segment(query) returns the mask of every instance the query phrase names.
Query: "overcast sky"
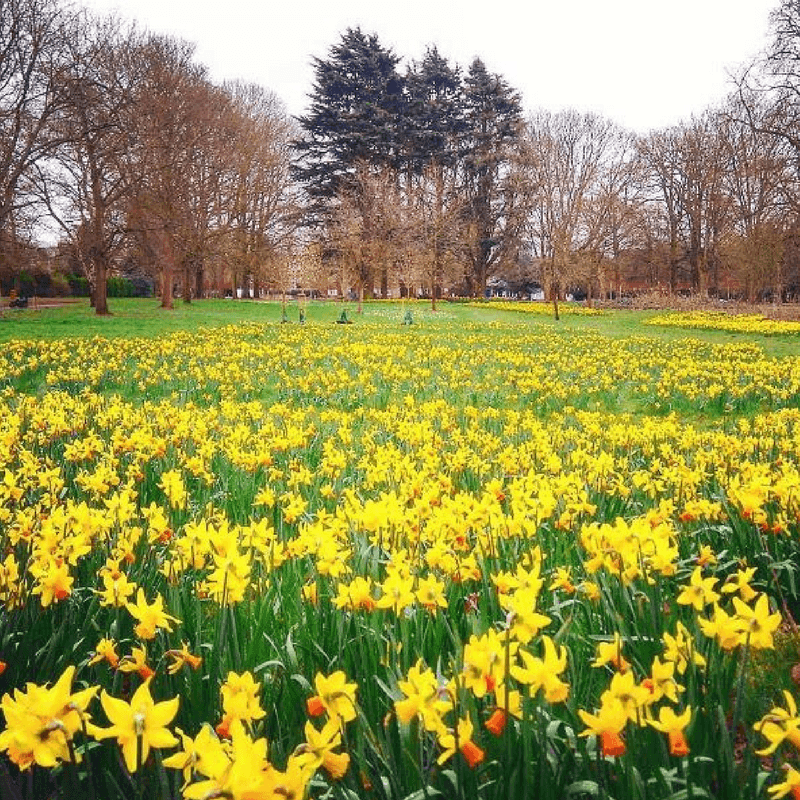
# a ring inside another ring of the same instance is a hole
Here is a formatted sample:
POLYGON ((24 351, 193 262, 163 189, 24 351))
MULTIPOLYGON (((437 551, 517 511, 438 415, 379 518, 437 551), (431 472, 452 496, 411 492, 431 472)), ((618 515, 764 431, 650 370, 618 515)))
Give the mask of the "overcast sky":
POLYGON ((767 44, 768 16, 779 0, 488 0, 456 2, 439 0, 140 0, 83 0, 84 5, 101 13, 113 11, 153 31, 171 34, 195 43, 198 60, 207 65, 213 80, 240 79, 258 83, 276 92, 293 115, 305 112, 313 81, 312 57, 325 57, 347 27, 359 26, 367 33, 377 33, 380 41, 405 60, 419 60, 429 44, 436 44, 441 54, 466 68, 475 55, 522 93, 525 110, 573 108, 598 112, 639 133, 676 123, 720 101, 729 90, 728 77, 767 44))

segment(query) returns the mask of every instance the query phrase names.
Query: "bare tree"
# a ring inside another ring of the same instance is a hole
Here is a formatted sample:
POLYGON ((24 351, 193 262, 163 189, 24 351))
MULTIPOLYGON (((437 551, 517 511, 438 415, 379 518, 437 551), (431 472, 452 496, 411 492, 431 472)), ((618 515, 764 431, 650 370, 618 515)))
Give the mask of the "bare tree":
POLYGON ((136 142, 129 152, 129 171, 139 177, 129 207, 129 224, 138 234, 141 248, 157 260, 160 270, 161 304, 165 309, 173 307, 173 283, 179 275, 185 277, 187 263, 191 263, 198 232, 192 227, 206 222, 198 213, 195 190, 208 174, 208 165, 198 158, 211 128, 214 92, 206 78, 205 69, 193 60, 194 46, 171 38, 150 35, 140 46, 138 55, 144 68, 144 76, 137 87, 134 137, 136 142))
POLYGON ((678 271, 681 258, 680 249, 680 229, 684 212, 682 184, 682 172, 680 164, 679 133, 677 127, 661 131, 653 132, 639 142, 639 154, 649 173, 652 204, 664 218, 669 252, 667 284, 670 294, 676 290, 678 282, 678 271))
POLYGON ((361 313, 365 294, 373 292, 379 266, 395 262, 405 246, 405 238, 408 234, 407 217, 404 213, 405 204, 400 189, 396 173, 387 167, 376 167, 366 162, 360 162, 355 165, 354 176, 348 188, 338 193, 336 206, 331 215, 329 226, 329 240, 338 257, 344 280, 355 284, 358 297, 358 313, 361 313))
POLYGON ((640 142, 639 153, 648 171, 651 201, 664 217, 669 250, 668 281, 670 292, 674 292, 681 281, 705 296, 710 288, 718 292, 721 280, 721 247, 729 227, 731 201, 725 177, 730 153, 725 144, 721 127, 723 118, 718 112, 708 111, 702 115, 663 131, 654 132, 640 142))
POLYGON ((229 156, 226 161, 227 175, 221 222, 225 225, 229 242, 228 251, 231 270, 248 283, 252 279, 256 296, 261 285, 276 281, 275 267, 286 260, 294 248, 294 235, 299 221, 300 203, 290 173, 291 143, 296 134, 293 123, 274 93, 252 84, 232 84, 225 87, 231 99, 230 111, 232 124, 229 156))
POLYGON ((741 93, 731 97, 723 115, 719 119, 719 133, 727 158, 724 163, 724 189, 729 198, 731 221, 723 246, 728 265, 727 276, 734 272, 750 301, 755 301, 757 290, 772 286, 776 299, 783 297, 782 253, 783 213, 789 177, 787 151, 784 143, 779 137, 759 132, 760 123, 767 111, 761 98, 752 96, 743 101, 741 93))
POLYGON ((424 167, 407 188, 404 205, 397 209, 398 217, 405 217, 407 253, 397 261, 402 268, 397 274, 406 287, 423 286, 429 291, 433 310, 445 284, 460 282, 462 276, 460 271, 464 256, 464 243, 466 239, 464 202, 459 188, 457 171, 433 160, 424 167))
POLYGON ((23 183, 32 166, 50 155, 62 143, 62 132, 51 124, 52 117, 63 107, 64 99, 62 75, 68 62, 67 52, 69 12, 55 0, 1 0, 0 5, 0 242, 10 224, 14 214, 32 201, 23 183))
POLYGON ((598 254, 602 254, 607 235, 612 226, 613 199, 621 188, 629 155, 626 136, 616 125, 598 116, 570 111, 555 113, 541 111, 531 117, 526 129, 522 163, 529 182, 535 187, 528 219, 528 238, 532 251, 539 260, 543 288, 554 304, 554 313, 558 319, 558 297, 570 282, 591 276, 598 254))
POLYGON ((90 282, 92 301, 98 315, 108 314, 107 279, 114 253, 124 240, 126 201, 132 189, 130 172, 126 168, 131 120, 134 115, 134 88, 140 78, 138 61, 135 56, 139 35, 134 28, 124 29, 115 18, 98 19, 83 13, 74 18, 68 37, 69 65, 62 73, 63 106, 52 120, 53 127, 60 133, 62 142, 51 158, 37 163, 35 183, 36 192, 74 249, 90 282))

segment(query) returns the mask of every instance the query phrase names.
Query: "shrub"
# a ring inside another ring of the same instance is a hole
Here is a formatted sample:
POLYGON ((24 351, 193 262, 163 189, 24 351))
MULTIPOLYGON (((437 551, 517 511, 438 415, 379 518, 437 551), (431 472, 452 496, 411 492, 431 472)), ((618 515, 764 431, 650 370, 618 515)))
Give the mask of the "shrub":
POLYGON ((107 295, 110 297, 129 297, 134 296, 134 287, 132 282, 125 277, 113 276, 108 278, 107 289, 107 295))
POLYGON ((90 289, 88 281, 85 277, 74 274, 66 276, 69 284, 72 295, 78 297, 88 297, 90 293, 90 289))

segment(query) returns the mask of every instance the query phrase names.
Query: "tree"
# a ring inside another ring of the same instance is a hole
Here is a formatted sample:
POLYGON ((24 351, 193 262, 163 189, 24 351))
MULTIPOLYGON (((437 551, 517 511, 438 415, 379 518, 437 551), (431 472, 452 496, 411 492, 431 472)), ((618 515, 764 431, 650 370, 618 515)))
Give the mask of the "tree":
POLYGON ((758 290, 773 287, 775 299, 782 299, 784 293, 783 258, 783 214, 789 181, 789 160, 785 143, 778 137, 760 132, 764 117, 769 111, 759 96, 748 96, 745 101, 740 94, 730 98, 724 113, 718 118, 719 134, 726 158, 723 164, 724 190, 729 199, 731 223, 724 245, 726 255, 744 286, 747 299, 754 302, 758 290))
POLYGON ((506 178, 513 147, 517 144, 522 129, 521 98, 500 75, 489 73, 483 62, 477 57, 470 66, 464 81, 464 102, 465 130, 462 153, 467 236, 463 246, 470 265, 466 278, 469 295, 483 295, 491 268, 516 255, 517 235, 520 217, 514 204, 516 197, 506 178))
POLYGON ((529 185, 534 187, 527 228, 533 251, 540 261, 543 288, 554 304, 554 313, 558 319, 558 298, 571 282, 593 281, 597 267, 614 229, 616 201, 627 179, 628 138, 614 123, 596 115, 569 111, 554 113, 541 111, 531 117, 527 126, 521 159, 529 185))
POLYGON ((422 285, 430 292, 432 310, 436 311, 436 304, 445 284, 459 284, 463 279, 463 244, 467 237, 464 205, 457 170, 445 168, 435 160, 416 178, 404 208, 408 231, 406 241, 410 248, 403 262, 407 269, 401 274, 405 287, 422 285))
POLYGON ((0 243, 4 237, 15 213, 31 202, 23 184, 33 165, 50 156, 62 141, 62 133, 51 125, 51 120, 64 103, 62 74, 67 62, 67 34, 68 14, 56 0, 1 0, 0 5, 0 243))
POLYGON ((224 223, 229 244, 227 251, 231 268, 247 282, 252 276, 258 295, 258 285, 274 277, 266 268, 286 259, 293 248, 293 237, 299 221, 300 204, 290 173, 291 143, 296 134, 295 127, 275 94, 255 85, 238 83, 226 86, 231 99, 232 128, 229 141, 235 142, 236 147, 227 146, 230 153, 227 187, 222 204, 224 223))
POLYGON ((702 295, 706 295, 710 287, 718 292, 719 268, 719 248, 728 219, 729 198, 723 188, 723 166, 725 162, 725 154, 717 125, 717 114, 707 112, 682 128, 682 159, 684 202, 686 229, 686 248, 692 287, 702 295))
POLYGON ((800 153, 800 5, 794 0, 782 0, 770 16, 772 41, 760 63, 755 87, 751 87, 750 79, 753 75, 752 70, 746 71, 739 80, 740 96, 746 111, 753 108, 749 100, 759 95, 765 98, 768 110, 766 114, 749 114, 749 121, 756 131, 776 136, 789 145, 797 157, 800 153))
MULTIPOLYGON (((298 156, 293 168, 294 176, 303 183, 312 201, 306 218, 319 226, 335 227, 337 237, 341 238, 343 220, 355 214, 362 242, 356 252, 364 253, 364 243, 377 241, 377 232, 365 228, 380 218, 373 210, 382 206, 383 200, 362 195, 376 186, 373 176, 388 170, 395 174, 407 145, 406 101, 402 79, 397 70, 399 58, 380 43, 377 36, 364 34, 359 28, 349 28, 338 44, 332 47, 328 59, 315 59, 316 78, 311 99, 311 111, 297 120, 304 134, 294 145, 298 156)), ((374 262, 369 261, 370 274, 366 275, 367 261, 360 256, 350 260, 356 267, 357 281, 361 294, 374 280, 374 262)), ((386 265, 382 266, 382 285, 386 286, 386 265)))
POLYGON ((399 57, 381 44, 376 35, 363 33, 360 28, 348 28, 340 42, 331 48, 327 59, 314 58, 315 81, 311 95, 310 113, 297 118, 304 135, 294 143, 298 158, 293 169, 295 177, 303 183, 311 196, 324 204, 342 190, 351 191, 358 181, 355 165, 366 163, 376 168, 398 166, 404 138, 405 102, 402 79, 397 71, 399 57))
POLYGON ((168 37, 150 35, 139 48, 138 55, 145 73, 137 86, 135 119, 131 120, 133 145, 129 152, 128 174, 134 187, 129 207, 128 224, 138 235, 140 248, 161 266, 161 307, 173 308, 173 283, 178 275, 184 276, 184 295, 191 290, 191 283, 186 279, 198 262, 197 243, 204 237, 209 218, 201 207, 212 194, 205 182, 213 179, 214 170, 205 157, 214 148, 211 141, 214 130, 215 106, 221 96, 207 80, 205 68, 193 60, 194 46, 168 37))
POLYGON ((729 220, 730 199, 724 184, 724 168, 728 159, 720 133, 718 114, 709 111, 701 116, 649 136, 641 145, 640 151, 649 166, 654 187, 658 190, 660 203, 667 217, 670 247, 669 290, 676 290, 681 265, 685 265, 687 279, 693 289, 706 296, 710 288, 717 292, 720 279, 720 248, 729 220))
POLYGON ((438 51, 437 47, 429 47, 420 63, 411 63, 405 78, 407 105, 404 135, 404 160, 409 170, 418 175, 426 168, 434 164, 443 169, 455 169, 459 163, 466 125, 464 114, 464 95, 462 78, 459 68, 450 64, 438 51))
POLYGON ((681 257, 679 250, 679 235, 683 212, 682 172, 680 166, 680 153, 678 145, 679 133, 677 128, 654 132, 639 141, 639 155, 646 166, 649 178, 649 184, 659 213, 664 215, 669 250, 667 286, 671 294, 676 290, 678 281, 678 269, 681 257))
POLYGON ((358 296, 358 313, 361 313, 365 293, 374 289, 377 265, 385 264, 396 259, 404 247, 408 229, 404 217, 397 212, 403 208, 396 174, 389 168, 377 168, 366 162, 356 164, 353 179, 348 182, 349 188, 340 190, 330 218, 329 231, 331 243, 342 269, 344 279, 354 281, 358 296))
POLYGON ((409 100, 409 121, 407 141, 408 204, 416 218, 418 257, 410 260, 418 269, 412 270, 430 289, 432 311, 436 309, 437 294, 440 290, 460 238, 463 207, 458 184, 460 158, 465 130, 463 86, 459 69, 453 66, 432 46, 419 64, 412 64, 407 73, 406 82, 409 100))
POLYGON ((49 160, 39 163, 35 182, 37 193, 74 247, 92 288, 92 301, 98 315, 108 314, 107 279, 113 253, 124 239, 125 207, 131 186, 124 164, 129 146, 128 134, 134 111, 134 88, 140 78, 136 53, 138 35, 133 28, 125 32, 114 18, 98 19, 84 13, 74 18, 68 39, 70 59, 61 76, 63 105, 51 122, 62 141, 49 160))

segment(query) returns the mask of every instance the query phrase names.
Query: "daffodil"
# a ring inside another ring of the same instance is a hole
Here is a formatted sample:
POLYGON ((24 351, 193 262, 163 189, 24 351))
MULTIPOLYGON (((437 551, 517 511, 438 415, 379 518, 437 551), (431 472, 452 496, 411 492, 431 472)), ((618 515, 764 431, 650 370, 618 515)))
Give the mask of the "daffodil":
POLYGON ((615 632, 612 642, 599 642, 596 649, 596 657, 591 666, 596 667, 600 667, 610 664, 620 672, 626 672, 630 667, 630 663, 624 657, 622 653, 623 645, 619 632, 615 632))
POLYGON ((194 655, 189 652, 187 643, 183 642, 180 650, 172 649, 166 651, 165 655, 173 661, 167 668, 167 672, 172 675, 177 674, 185 664, 194 670, 199 669, 203 659, 199 656, 194 655))
POLYGON ((151 639, 155 637, 158 628, 173 631, 171 625, 180 621, 163 611, 163 599, 159 593, 152 604, 148 604, 145 597, 144 590, 140 587, 137 592, 137 598, 136 603, 128 603, 126 607, 132 616, 139 621, 134 629, 137 635, 143 639, 151 639))
POLYGON ((345 753, 333 753, 335 749, 341 746, 341 730, 337 721, 329 718, 322 730, 318 730, 308 721, 305 725, 305 733, 306 741, 295 750, 295 755, 299 766, 313 772, 322 766, 334 779, 339 779, 344 776, 350 761, 349 755, 345 753))
POLYGON ((179 728, 175 728, 179 736, 182 749, 174 754, 163 760, 164 766, 173 769, 182 770, 184 781, 184 785, 188 785, 194 774, 211 774, 215 772, 214 766, 208 766, 215 761, 220 762, 225 762, 226 758, 220 742, 208 724, 204 724, 194 740, 179 728))
POLYGON ((688 706, 680 715, 676 714, 672 708, 665 706, 660 709, 658 720, 648 719, 648 723, 656 729, 668 735, 670 755, 682 756, 689 754, 689 746, 685 736, 685 729, 691 721, 692 709, 688 706))
POLYGON ((629 717, 620 699, 613 697, 604 702, 596 716, 579 708, 578 713, 587 728, 578 735, 587 736, 593 735, 599 737, 603 754, 609 756, 620 756, 625 753, 626 747, 621 735, 628 721, 629 717))
POLYGON ((757 592, 750 585, 757 569, 753 567, 741 570, 737 570, 736 574, 727 578, 721 589, 722 593, 733 593, 738 592, 742 601, 748 603, 757 596, 757 592))
POLYGON ((118 572, 115 574, 107 571, 102 574, 102 579, 104 588, 97 592, 100 598, 100 602, 101 606, 122 607, 127 606, 129 599, 137 587, 136 582, 130 582, 124 573, 118 572))
POLYGON ((376 602, 376 608, 381 609, 391 609, 395 614, 399 614, 406 608, 413 605, 415 601, 415 596, 412 588, 411 581, 399 574, 389 575, 381 585, 382 594, 376 602))
POLYGON ((438 739, 442 752, 437 759, 437 763, 443 764, 453 756, 457 750, 461 753, 471 769, 475 767, 484 760, 485 753, 473 740, 474 728, 470 718, 460 718, 454 730, 449 729, 439 734, 438 739))
POLYGON ((223 718, 216 730, 225 735, 229 735, 231 724, 236 720, 243 722, 250 722, 261 719, 265 716, 265 712, 260 703, 261 685, 255 681, 251 672, 247 671, 241 674, 230 671, 220 690, 223 708, 223 718))
POLYGON ((137 672, 141 678, 146 680, 154 675, 154 670, 147 664, 147 652, 145 647, 133 647, 130 655, 123 657, 119 662, 118 667, 121 672, 137 672))
POLYGON ((633 672, 629 671, 624 673, 617 672, 613 675, 609 687, 601 696, 601 703, 605 704, 614 701, 618 701, 627 714, 630 721, 644 724, 644 715, 650 696, 650 691, 648 686, 636 682, 633 672))
POLYGON ((701 669, 706 666, 706 658, 696 650, 692 636, 682 623, 678 622, 675 635, 665 631, 662 636, 665 647, 663 654, 664 659, 674 663, 680 675, 684 674, 689 663, 701 669))
POLYGON ((778 706, 774 707, 758 722, 754 724, 754 728, 768 739, 769 744, 766 748, 756 751, 759 755, 771 755, 783 741, 788 740, 800 751, 800 718, 794 698, 788 691, 784 690, 783 694, 786 702, 786 708, 778 706))
POLYGON ((326 712, 331 719, 347 722, 356 718, 356 709, 355 700, 357 684, 347 682, 344 671, 337 671, 328 676, 318 673, 315 677, 314 683, 317 694, 307 701, 308 709, 312 716, 317 716, 326 712))
POLYGON ((536 611, 536 606, 539 594, 531 589, 519 589, 510 595, 501 595, 500 600, 501 606, 507 611, 507 623, 510 627, 511 635, 523 644, 527 644, 544 627, 550 624, 551 618, 536 611))
POLYGON ((404 693, 404 698, 395 701, 395 711, 399 720, 403 723, 408 723, 417 716, 421 717, 425 729, 431 731, 442 731, 445 727, 443 716, 453 707, 450 698, 431 669, 424 667, 421 659, 409 669, 405 679, 398 680, 398 688, 404 693))
POLYGON ((95 737, 101 739, 116 738, 121 748, 124 761, 129 772, 133 773, 144 764, 152 747, 158 749, 173 747, 179 743, 177 738, 166 728, 175 717, 179 704, 179 697, 158 703, 154 702, 149 689, 150 678, 140 685, 128 703, 105 692, 100 695, 101 704, 111 724, 110 728, 94 728, 95 737))
POLYGON ((698 616, 698 623, 703 634, 710 638, 716 638, 719 646, 725 650, 730 650, 744 643, 746 637, 744 631, 745 627, 741 619, 736 616, 729 615, 719 606, 715 603, 713 609, 713 616, 711 620, 698 616))
POLYGON ((86 710, 89 702, 97 692, 99 687, 92 687, 73 694, 71 688, 76 667, 69 666, 51 688, 28 683, 25 691, 15 690, 13 696, 5 693, 0 704, 5 717, 6 727, 0 734, 0 747, 19 768, 24 770, 35 764, 44 767, 55 767, 59 762, 78 760, 71 742, 77 731, 85 725, 90 725, 86 710))
POLYGON ((649 690, 650 695, 646 702, 649 706, 665 697, 673 703, 678 703, 678 693, 684 691, 684 687, 677 683, 674 677, 676 663, 669 661, 661 662, 658 656, 655 656, 652 663, 650 676, 642 681, 642 685, 649 690))
POLYGON ((790 794, 794 800, 800 795, 800 771, 789 765, 785 765, 785 777, 784 781, 769 786, 767 790, 772 798, 783 798, 790 794))
MULTIPOLYGON (((248 735, 241 720, 234 719, 230 729, 230 745, 224 746, 210 732, 206 734, 197 752, 197 740, 191 747, 196 756, 192 769, 203 778, 183 788, 183 797, 187 800, 210 800, 214 798, 230 798, 234 800, 244 800, 282 796, 275 792, 276 780, 287 781, 286 777, 274 770, 266 758, 267 744, 265 738, 254 740, 248 735)), ((302 797, 309 777, 308 771, 295 767, 291 781, 286 787, 285 797, 302 797)), ((185 749, 179 762, 185 770, 186 753, 185 749)))
POLYGON ((761 594, 753 607, 749 606, 738 597, 733 597, 733 602, 736 612, 736 617, 739 621, 751 647, 762 649, 773 649, 773 635, 781 623, 782 618, 779 612, 770 613, 769 600, 766 594, 761 594))
POLYGON ((689 584, 684 587, 678 596, 676 601, 680 604, 693 606, 698 611, 702 611, 705 606, 718 600, 721 596, 713 589, 718 582, 714 577, 702 578, 702 570, 700 566, 697 566, 692 573, 689 584))
POLYGON ((116 647, 114 641, 103 637, 96 646, 94 654, 88 663, 91 666, 99 663, 104 660, 113 668, 117 667, 119 663, 119 657, 116 651, 116 647))
POLYGON ((445 583, 433 576, 428 577, 420 579, 415 594, 418 602, 429 612, 434 613, 439 609, 446 609, 448 605, 445 593, 445 583))

